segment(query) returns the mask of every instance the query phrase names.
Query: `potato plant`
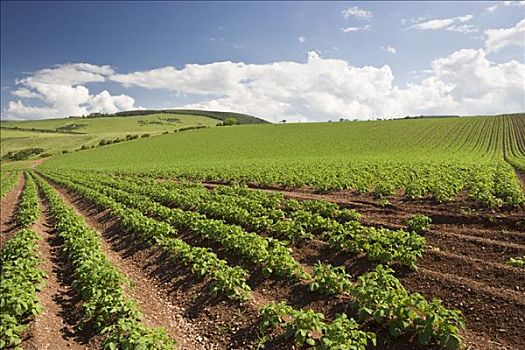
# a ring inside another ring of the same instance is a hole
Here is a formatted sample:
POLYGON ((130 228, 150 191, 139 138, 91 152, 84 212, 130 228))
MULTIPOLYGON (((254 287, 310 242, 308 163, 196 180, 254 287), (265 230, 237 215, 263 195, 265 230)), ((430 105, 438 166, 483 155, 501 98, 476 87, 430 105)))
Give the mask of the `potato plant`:
POLYGON ((455 350, 463 347, 460 332, 465 326, 465 322, 461 316, 461 311, 446 309, 439 300, 428 301, 418 293, 410 294, 393 274, 393 270, 378 265, 375 270, 359 277, 358 282, 351 288, 351 293, 354 298, 353 303, 359 315, 359 319, 363 321, 370 319, 381 325, 387 327, 391 336, 396 337, 409 332, 417 336, 419 343, 423 345, 429 345, 434 339, 443 347, 449 350, 455 350))
POLYGON ((259 328, 261 332, 265 337, 263 341, 267 339, 273 329, 283 329, 285 339, 293 339, 297 346, 308 346, 316 349, 325 350, 337 350, 346 349, 365 350, 368 345, 375 345, 375 334, 371 332, 365 332, 358 329, 358 324, 352 319, 350 319, 344 314, 337 315, 335 319, 330 323, 325 322, 323 314, 317 313, 310 309, 296 310, 284 302, 270 303, 260 309, 261 319, 259 324, 259 328))
POLYGON ((32 176, 27 171, 25 174, 26 178, 26 182, 21 196, 21 200, 17 208, 17 212, 15 218, 17 223, 22 227, 26 227, 36 222, 40 214, 38 203, 37 190, 36 185, 32 176))
POLYGON ((18 349, 21 342, 21 336, 27 327, 25 323, 27 318, 38 314, 43 311, 37 293, 45 286, 45 272, 40 268, 41 260, 38 253, 38 236, 32 229, 23 229, 6 243, 0 254, 2 264, 0 270, 0 349, 14 347, 18 349))
POLYGON ((86 226, 82 219, 73 210, 64 203, 51 186, 42 179, 38 179, 38 183, 43 192, 55 221, 54 226, 58 234, 64 241, 64 251, 73 264, 73 285, 83 300, 83 324, 92 323, 99 332, 104 335, 103 345, 104 349, 133 349, 142 348, 164 350, 175 348, 175 341, 170 339, 162 329, 152 329, 145 326, 142 322, 142 315, 134 301, 125 293, 125 285, 130 286, 130 282, 108 259, 102 251, 99 234, 86 226))
POLYGON ((220 260, 214 253, 206 249, 193 247, 181 240, 172 237, 177 233, 170 225, 145 216, 138 210, 125 207, 109 197, 94 190, 57 178, 52 178, 65 186, 80 193, 89 200, 110 211, 119 221, 126 230, 134 234, 146 243, 158 245, 175 259, 190 267, 196 275, 208 277, 214 281, 212 292, 217 293, 223 292, 229 297, 243 301, 249 298, 250 289, 246 281, 248 273, 243 269, 230 267, 224 260, 220 260))

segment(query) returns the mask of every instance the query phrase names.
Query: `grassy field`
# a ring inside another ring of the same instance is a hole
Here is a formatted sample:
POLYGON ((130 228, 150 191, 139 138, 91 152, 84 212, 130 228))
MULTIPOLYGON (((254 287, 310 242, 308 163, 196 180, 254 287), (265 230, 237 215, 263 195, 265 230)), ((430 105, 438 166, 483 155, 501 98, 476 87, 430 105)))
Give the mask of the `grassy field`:
POLYGON ((89 169, 156 173, 165 176, 177 176, 208 180, 249 181, 265 185, 282 184, 292 187, 313 186, 321 190, 355 189, 361 192, 372 191, 379 197, 395 194, 398 189, 403 189, 411 197, 420 197, 430 194, 439 200, 451 200, 463 189, 469 189, 476 200, 490 202, 497 198, 506 202, 521 203, 523 199, 516 176, 506 159, 517 165, 521 165, 525 156, 525 116, 503 117, 478 117, 308 124, 242 126, 231 128, 216 128, 159 137, 56 158, 46 163, 45 168, 89 169))
POLYGON ((92 145, 97 145, 100 140, 106 140, 122 138, 129 134, 141 135, 145 134, 156 135, 166 132, 171 132, 183 128, 197 126, 215 126, 219 121, 205 116, 174 114, 154 114, 145 116, 135 116, 100 118, 53 119, 30 121, 7 121, 1 123, 1 154, 26 148, 38 147, 43 148, 45 153, 58 154, 65 150, 72 151, 84 145, 88 147, 92 145), (24 130, 15 130, 6 128, 20 128, 24 130), (41 129, 50 132, 40 132, 41 129), (36 129, 39 131, 33 131, 29 129, 36 129))

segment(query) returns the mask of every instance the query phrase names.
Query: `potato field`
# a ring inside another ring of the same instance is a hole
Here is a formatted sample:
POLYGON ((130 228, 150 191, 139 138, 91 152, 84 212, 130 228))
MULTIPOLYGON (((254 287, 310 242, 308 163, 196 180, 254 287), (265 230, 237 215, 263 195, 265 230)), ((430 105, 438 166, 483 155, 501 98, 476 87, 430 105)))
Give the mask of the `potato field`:
POLYGON ((213 128, 141 139, 103 148, 74 152, 20 167, 3 166, 1 179, 2 213, 0 304, 0 348, 51 349, 313 349, 325 350, 368 349, 525 349, 525 189, 525 117, 517 115, 506 116, 286 125, 253 125, 213 128))

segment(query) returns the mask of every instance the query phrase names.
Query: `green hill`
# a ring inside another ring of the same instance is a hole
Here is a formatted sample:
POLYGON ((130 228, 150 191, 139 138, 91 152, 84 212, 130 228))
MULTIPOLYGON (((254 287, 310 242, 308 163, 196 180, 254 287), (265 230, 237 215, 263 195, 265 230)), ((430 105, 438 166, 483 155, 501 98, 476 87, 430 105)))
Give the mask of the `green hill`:
POLYGON ((139 110, 133 111, 119 112, 114 115, 119 116, 134 116, 139 115, 162 114, 171 114, 205 116, 222 121, 227 118, 236 118, 239 124, 268 124, 269 122, 263 119, 249 115, 240 113, 231 112, 209 111, 200 110, 180 109, 171 109, 167 110, 139 110))
POLYGON ((515 116, 493 117, 473 117, 353 122, 296 124, 282 125, 247 125, 228 128, 213 128, 187 133, 174 134, 57 157, 43 164, 47 168, 62 168, 155 173, 161 175, 213 180, 238 181, 249 181, 261 184, 283 184, 289 186, 313 186, 319 189, 352 189, 363 191, 374 190, 378 195, 395 193, 396 189, 418 186, 411 190, 416 197, 430 192, 440 199, 454 198, 461 189, 471 186, 486 186, 473 190, 478 197, 484 196, 492 201, 500 190, 506 202, 517 196, 513 191, 520 188, 510 163, 517 167, 525 167, 525 117, 515 116))
POLYGON ((157 113, 147 115, 88 118, 68 118, 25 121, 1 121, 0 126, 1 153, 3 157, 6 153, 32 148, 42 148, 44 153, 57 154, 66 151, 72 151, 81 147, 89 147, 98 145, 101 140, 110 140, 123 139, 130 135, 136 135, 140 136, 145 134, 156 135, 168 132, 173 132, 193 128, 214 127, 220 122, 216 119, 204 115, 192 114, 157 113))

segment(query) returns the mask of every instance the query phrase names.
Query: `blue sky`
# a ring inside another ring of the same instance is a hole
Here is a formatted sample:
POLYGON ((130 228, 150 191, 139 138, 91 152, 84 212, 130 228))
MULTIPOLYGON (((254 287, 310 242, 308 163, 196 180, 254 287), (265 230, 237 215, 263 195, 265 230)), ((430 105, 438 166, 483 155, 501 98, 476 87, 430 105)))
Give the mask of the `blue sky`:
POLYGON ((525 5, 517 2, 161 2, 1 2, 1 75, 2 119, 36 119, 46 117, 60 117, 97 111, 108 112, 131 108, 164 108, 189 107, 241 111, 273 120, 276 116, 305 121, 334 119, 343 116, 364 119, 382 116, 397 117, 408 114, 449 113, 473 114, 523 111, 525 107, 524 86, 525 5))

